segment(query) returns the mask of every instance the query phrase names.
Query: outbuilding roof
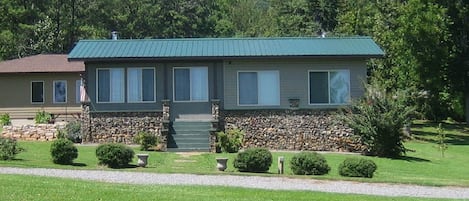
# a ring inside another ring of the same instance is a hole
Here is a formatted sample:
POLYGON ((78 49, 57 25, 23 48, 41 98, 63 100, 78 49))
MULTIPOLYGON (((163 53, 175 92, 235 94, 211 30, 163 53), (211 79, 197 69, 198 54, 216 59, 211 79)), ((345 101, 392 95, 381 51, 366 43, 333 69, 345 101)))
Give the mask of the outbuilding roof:
POLYGON ((0 62, 0 73, 21 73, 54 72, 81 72, 85 70, 84 63, 79 61, 69 62, 66 54, 41 54, 10 60, 0 62))
POLYGON ((306 57, 310 56, 315 57, 342 56, 377 57, 381 57, 385 54, 376 43, 369 37, 334 37, 324 38, 302 37, 298 38, 192 38, 170 39, 141 39, 109 40, 80 40, 73 49, 68 56, 69 60, 80 60, 84 61, 91 60, 132 59, 172 59, 195 58, 225 58, 248 57, 306 57))

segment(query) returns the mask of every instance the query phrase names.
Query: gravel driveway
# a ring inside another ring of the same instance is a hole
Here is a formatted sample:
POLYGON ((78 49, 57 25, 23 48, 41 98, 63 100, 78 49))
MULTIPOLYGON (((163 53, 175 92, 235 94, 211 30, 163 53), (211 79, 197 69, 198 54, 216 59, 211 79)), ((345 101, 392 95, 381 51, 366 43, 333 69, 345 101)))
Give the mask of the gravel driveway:
POLYGON ((390 196, 403 196, 416 197, 439 198, 448 198, 469 199, 469 188, 453 187, 435 187, 395 184, 369 183, 365 183, 345 181, 332 181, 308 179, 299 179, 276 177, 242 176, 220 175, 203 175, 181 174, 164 174, 133 172, 113 171, 87 170, 66 170, 54 169, 32 168, 20 168, 0 167, 0 174, 14 174, 44 176, 67 178, 115 183, 138 184, 142 184, 146 185, 153 184, 176 185, 206 185, 227 186, 264 189, 283 190, 299 190, 359 194, 390 196))

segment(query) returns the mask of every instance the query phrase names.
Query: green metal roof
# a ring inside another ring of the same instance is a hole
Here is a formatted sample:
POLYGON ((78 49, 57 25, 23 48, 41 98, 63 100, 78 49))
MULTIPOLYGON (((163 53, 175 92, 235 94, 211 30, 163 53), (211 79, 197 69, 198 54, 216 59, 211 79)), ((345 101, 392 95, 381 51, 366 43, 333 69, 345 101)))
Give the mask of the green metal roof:
POLYGON ((385 54, 376 43, 369 37, 353 37, 307 38, 303 37, 301 38, 192 38, 170 39, 142 39, 110 40, 80 40, 67 57, 70 60, 107 60, 128 58, 143 59, 160 59, 205 58, 249 57, 269 57, 314 56, 350 56, 379 57, 385 54))

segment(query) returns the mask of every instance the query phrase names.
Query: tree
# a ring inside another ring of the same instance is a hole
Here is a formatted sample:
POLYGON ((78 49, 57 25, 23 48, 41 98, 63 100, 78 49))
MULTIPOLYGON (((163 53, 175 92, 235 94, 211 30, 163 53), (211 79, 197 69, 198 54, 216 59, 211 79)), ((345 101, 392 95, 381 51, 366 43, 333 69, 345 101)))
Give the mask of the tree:
POLYGON ((416 0, 400 1, 386 0, 369 3, 365 1, 360 1, 344 4, 343 13, 339 18, 339 24, 336 31, 345 35, 356 34, 371 35, 386 52, 385 58, 381 60, 372 60, 372 75, 387 78, 386 87, 404 89, 410 87, 414 87, 428 94, 427 98, 422 100, 420 109, 425 113, 426 117, 437 120, 449 114, 446 98, 450 92, 448 78, 448 66, 454 50, 448 27, 450 20, 446 14, 446 9, 430 0, 416 0))

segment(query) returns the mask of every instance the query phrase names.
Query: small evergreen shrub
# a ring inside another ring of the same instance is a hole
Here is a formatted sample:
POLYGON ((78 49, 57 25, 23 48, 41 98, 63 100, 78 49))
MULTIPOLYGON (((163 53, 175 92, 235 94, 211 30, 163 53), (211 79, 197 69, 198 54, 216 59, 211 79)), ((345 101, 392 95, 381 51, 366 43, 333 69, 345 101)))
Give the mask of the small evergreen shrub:
POLYGON ((0 137, 0 159, 3 160, 11 160, 15 158, 16 154, 20 153, 21 152, 25 150, 17 145, 17 141, 14 139, 0 137))
POLYGON ((70 121, 65 127, 65 131, 68 139, 75 143, 81 143, 82 141, 81 127, 81 123, 78 121, 70 121))
POLYGON ((341 176, 352 177, 359 177, 372 178, 374 173, 377 169, 377 165, 371 160, 362 158, 346 158, 339 166, 339 173, 341 176))
POLYGON ((52 119, 52 115, 50 113, 43 111, 38 111, 36 114, 34 119, 36 124, 44 124, 49 123, 52 119))
POLYGON ((322 175, 327 174, 330 170, 330 168, 325 158, 321 155, 315 152, 302 152, 293 156, 290 163, 292 172, 297 175, 322 175))
POLYGON ((0 117, 0 126, 10 125, 11 123, 10 117, 8 113, 4 113, 6 114, 1 114, 0 117))
POLYGON ((64 129, 58 129, 57 132, 57 138, 60 139, 67 139, 73 142, 74 143, 81 143, 82 139, 81 132, 81 123, 76 121, 67 123, 64 129))
POLYGON ((272 163, 272 155, 270 151, 264 148, 251 148, 239 153, 236 157, 234 161, 234 167, 236 168, 241 172, 267 172, 269 169, 272 163))
POLYGON ((72 164, 74 159, 78 158, 78 151, 76 147, 74 146, 73 142, 67 139, 56 139, 52 144, 50 150, 53 162, 56 164, 72 164))
POLYGON ((220 147, 223 152, 233 153, 237 153, 241 147, 245 133, 242 130, 238 129, 228 129, 230 130, 226 130, 226 132, 219 132, 217 133, 218 139, 218 143, 216 144, 220 147))
POLYGON ((150 148, 155 147, 158 143, 158 139, 156 135, 146 132, 140 132, 135 136, 134 141, 138 144, 140 144, 140 150, 144 151, 148 151, 150 148))
POLYGON ((117 143, 110 143, 106 144, 103 144, 98 146, 96 150, 96 155, 100 164, 102 165, 106 165, 109 167, 114 168, 118 168, 127 166, 132 160, 134 156, 134 152, 132 149, 125 145, 117 143))

